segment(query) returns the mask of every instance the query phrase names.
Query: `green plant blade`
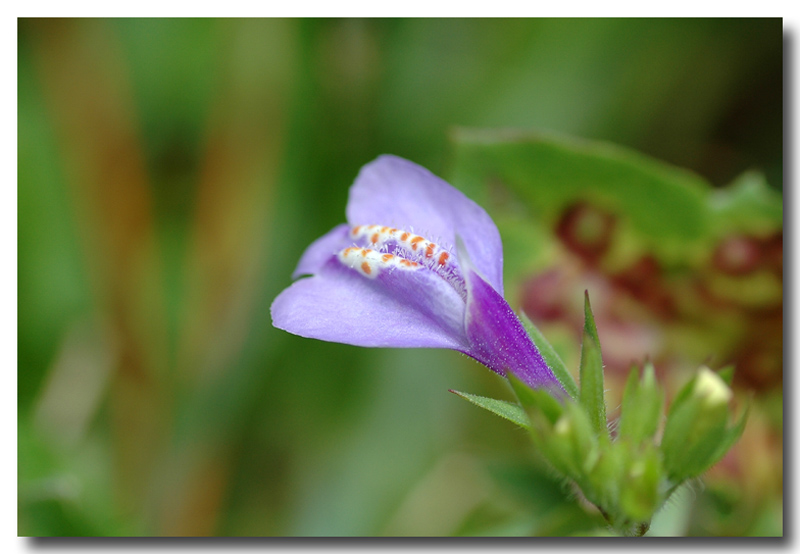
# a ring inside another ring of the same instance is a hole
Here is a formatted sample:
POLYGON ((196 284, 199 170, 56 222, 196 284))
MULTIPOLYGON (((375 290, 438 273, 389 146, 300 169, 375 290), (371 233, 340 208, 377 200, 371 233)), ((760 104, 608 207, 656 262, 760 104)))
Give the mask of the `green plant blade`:
POLYGON ((517 404, 509 402, 453 390, 449 391, 474 404, 526 429, 529 429, 529 421, 524 409, 517 404))
POLYGON ((581 351, 580 370, 580 402, 588 413, 593 428, 597 434, 608 434, 606 416, 606 409, 604 395, 604 383, 602 358, 599 339, 589 300, 588 290, 585 294, 585 321, 581 351))
POLYGON ((546 363, 553 372, 568 394, 574 399, 578 399, 579 395, 579 390, 577 384, 565 365, 552 346, 532 321, 527 316, 524 312, 520 312, 520 318, 528 334, 540 352, 546 363))
POLYGON ((482 184, 490 180, 499 181, 514 194, 546 225, 555 225, 554 219, 570 204, 585 201, 616 213, 624 214, 634 232, 657 257, 677 258, 685 255, 686 249, 699 246, 710 226, 711 213, 706 200, 712 188, 709 183, 697 175, 625 148, 601 142, 580 140, 551 134, 471 129, 458 129, 453 136, 455 147, 455 166, 453 180, 468 190, 480 190, 482 184))

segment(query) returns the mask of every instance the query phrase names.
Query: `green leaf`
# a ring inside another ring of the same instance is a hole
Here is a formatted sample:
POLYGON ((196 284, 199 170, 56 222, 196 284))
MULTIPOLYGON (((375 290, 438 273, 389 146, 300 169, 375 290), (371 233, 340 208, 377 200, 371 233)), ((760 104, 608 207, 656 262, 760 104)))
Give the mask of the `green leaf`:
POLYGON ((552 346, 536 326, 527 316, 524 312, 520 312, 520 318, 528 334, 540 352, 546 363, 553 372, 568 394, 574 399, 579 398, 579 389, 574 379, 559 356, 552 346))
POLYGON ((517 404, 454 390, 449 391, 460 397, 465 399, 474 404, 526 429, 529 429, 529 421, 524 409, 517 404))
POLYGON ((769 187, 763 175, 749 170, 735 179, 729 186, 715 190, 710 199, 710 203, 716 224, 720 233, 728 233, 733 232, 761 235, 765 235, 781 230, 783 222, 783 202, 781 193, 769 187))
POLYGON ((580 402, 586 410, 596 434, 608 434, 604 395, 604 382, 602 358, 599 339, 589 300, 588 290, 585 294, 585 321, 581 351, 580 370, 580 402))
POLYGON ((488 183, 499 183, 535 217, 552 228, 568 207, 577 203, 587 202, 606 212, 621 216, 634 233, 645 242, 645 248, 662 257, 682 259, 691 246, 701 247, 711 227, 711 212, 707 198, 712 189, 708 182, 693 173, 661 162, 629 149, 605 143, 541 133, 470 129, 459 129, 454 133, 455 151, 453 182, 467 190, 486 188, 488 183))

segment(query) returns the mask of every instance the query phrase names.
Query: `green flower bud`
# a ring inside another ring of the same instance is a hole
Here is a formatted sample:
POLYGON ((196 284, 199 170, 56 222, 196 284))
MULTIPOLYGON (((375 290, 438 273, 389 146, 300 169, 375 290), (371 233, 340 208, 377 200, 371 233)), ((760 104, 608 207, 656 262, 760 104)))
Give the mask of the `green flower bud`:
POLYGON ((702 399, 706 406, 711 409, 717 406, 727 406, 732 398, 732 392, 726 383, 715 373, 704 367, 699 372, 695 381, 694 390, 695 396, 702 399))
POLYGON ((564 475, 573 479, 580 483, 587 472, 591 469, 597 458, 597 441, 587 414, 577 402, 567 399, 562 406, 563 411, 554 422, 542 412, 537 413, 536 408, 528 408, 528 413, 531 420, 531 432, 539 450, 553 467, 564 475))
POLYGON ((688 478, 695 477, 705 471, 718 460, 720 449, 726 444, 730 431, 727 427, 730 416, 729 403, 732 397, 732 392, 726 383, 710 369, 703 367, 694 378, 679 393, 672 405, 667 420, 661 445, 665 469, 673 482, 678 483, 688 478))
POLYGON ((629 440, 633 445, 652 438, 656 432, 661 419, 663 402, 663 394, 656 381, 653 364, 649 363, 645 365, 643 373, 640 380, 636 367, 631 371, 624 392, 619 427, 619 438, 629 440))
POLYGON ((622 509, 632 521, 648 522, 664 500, 659 491, 659 485, 661 481, 661 464, 656 449, 652 445, 632 458, 632 459, 622 484, 620 494, 620 504, 622 509))

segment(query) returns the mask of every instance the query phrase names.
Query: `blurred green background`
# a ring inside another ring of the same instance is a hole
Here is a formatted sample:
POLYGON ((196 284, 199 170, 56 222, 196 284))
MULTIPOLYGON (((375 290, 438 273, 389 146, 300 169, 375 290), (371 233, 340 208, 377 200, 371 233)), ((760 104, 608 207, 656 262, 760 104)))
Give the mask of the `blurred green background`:
POLYGON ((383 152, 403 156, 450 180, 486 207, 504 235, 508 301, 527 312, 575 369, 583 288, 591 293, 609 376, 607 384, 610 412, 630 361, 654 359, 660 377, 674 389, 700 364, 737 364, 736 396, 753 395, 754 408, 743 440, 721 464, 671 504, 654 526, 653 534, 769 535, 782 534, 782 20, 336 19, 20 20, 18 26, 18 401, 19 529, 20 535, 506 535, 599 533, 600 520, 543 471, 523 432, 446 392, 449 388, 509 399, 504 381, 464 356, 449 351, 365 349, 302 339, 272 328, 268 311, 307 244, 343 220, 348 188, 361 166, 383 152))

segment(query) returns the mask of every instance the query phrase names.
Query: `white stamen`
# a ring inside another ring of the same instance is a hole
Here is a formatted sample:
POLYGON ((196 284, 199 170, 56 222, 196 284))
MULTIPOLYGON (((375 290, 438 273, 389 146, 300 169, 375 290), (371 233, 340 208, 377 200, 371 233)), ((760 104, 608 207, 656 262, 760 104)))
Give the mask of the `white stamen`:
POLYGON ((414 269, 424 267, 436 273, 447 282, 464 298, 466 297, 465 285, 452 249, 427 239, 413 232, 386 226, 372 224, 354 226, 349 233, 355 246, 339 253, 340 260, 350 262, 350 267, 356 269, 363 275, 370 278, 375 278, 383 268, 414 269))

